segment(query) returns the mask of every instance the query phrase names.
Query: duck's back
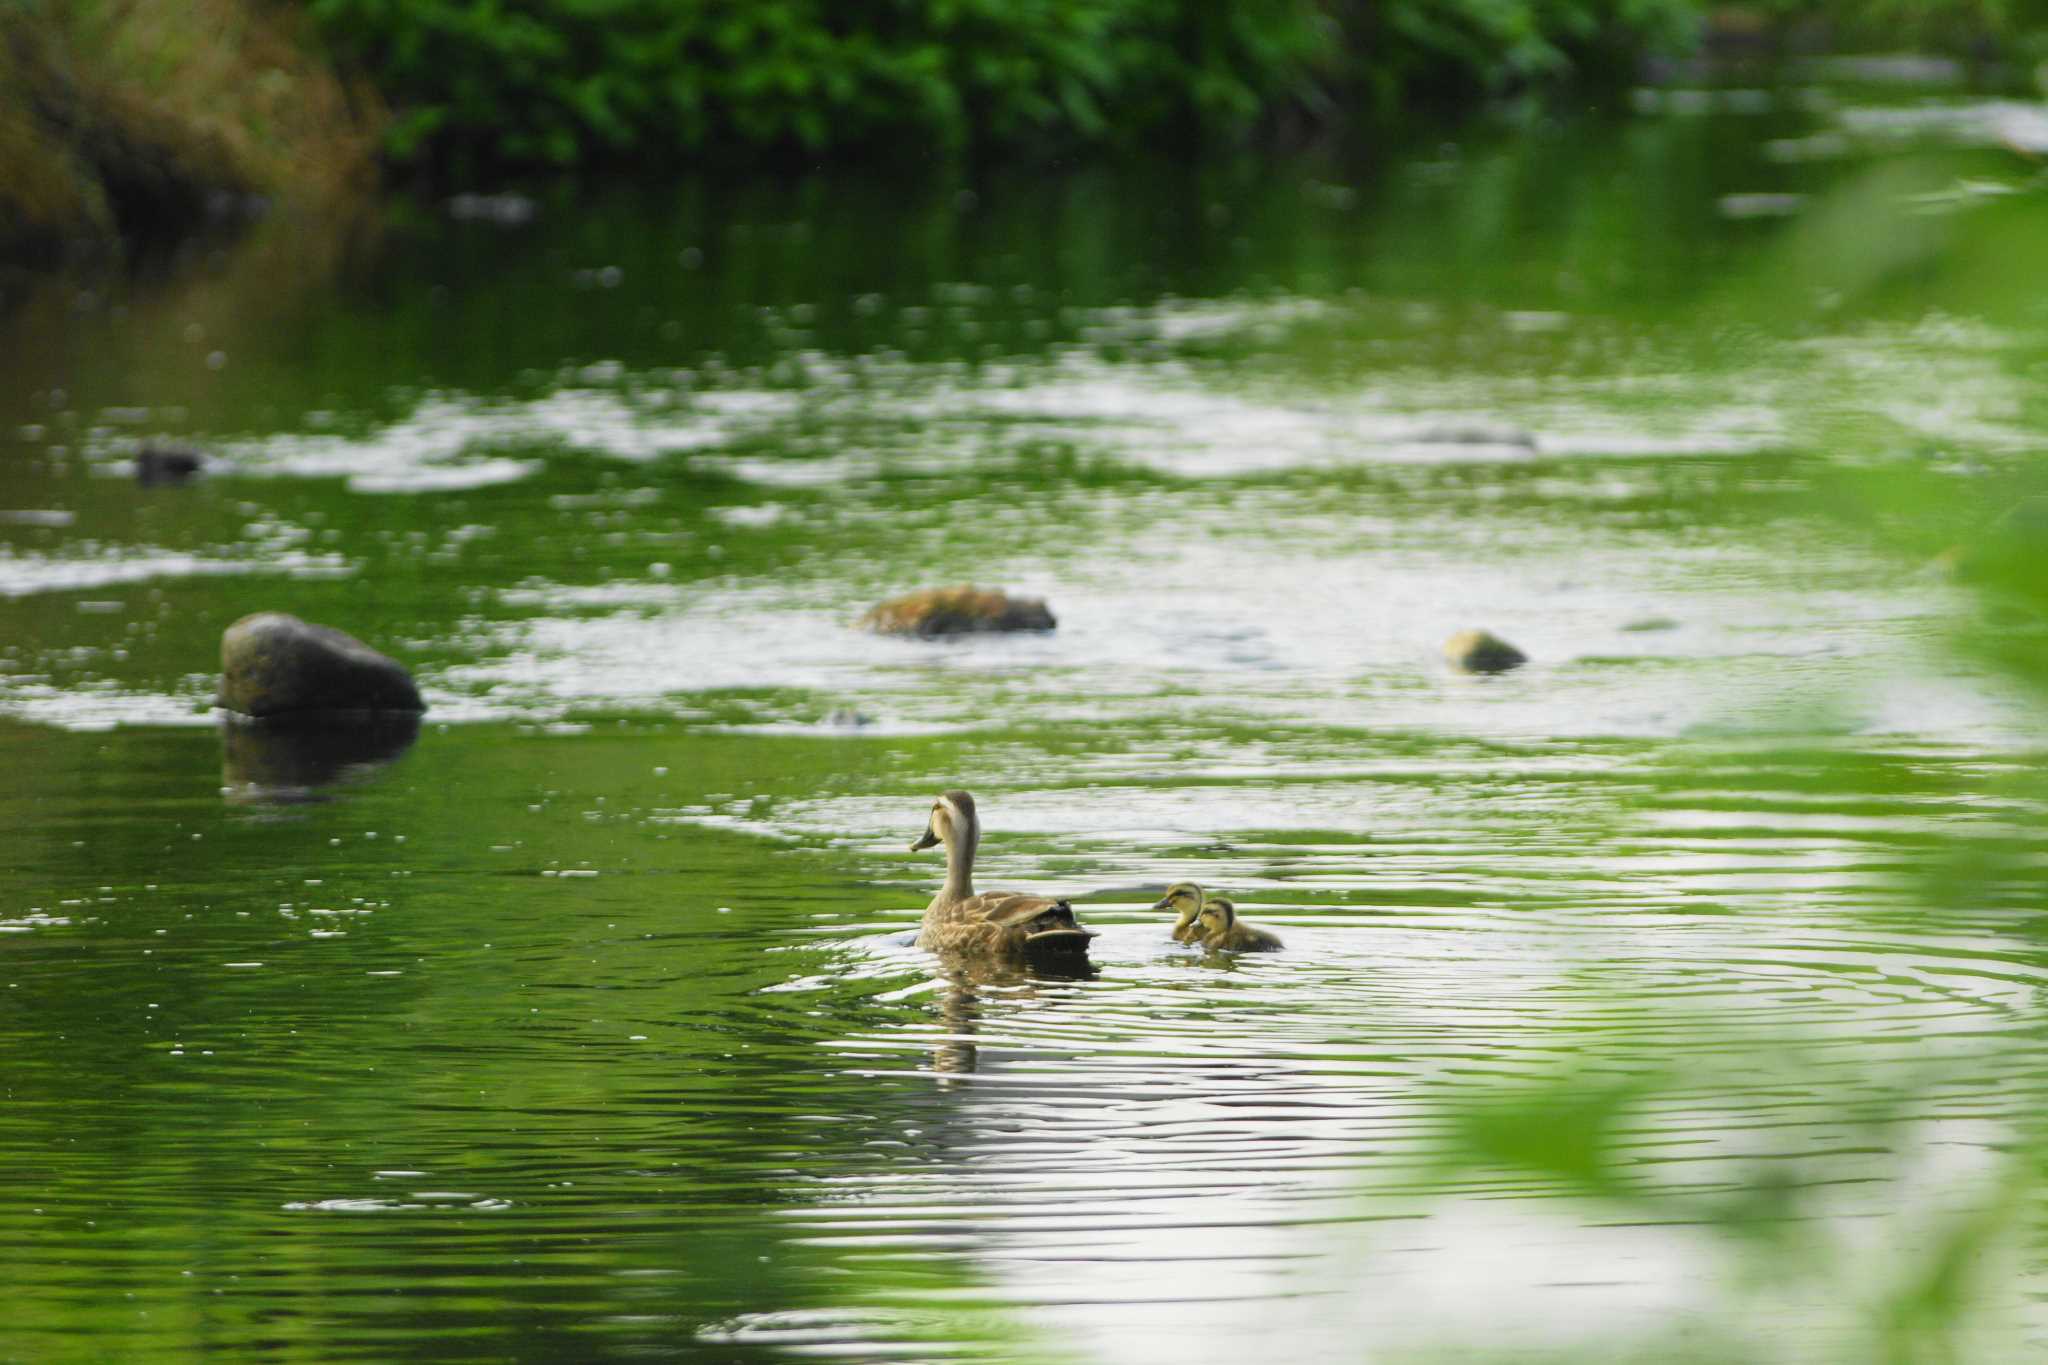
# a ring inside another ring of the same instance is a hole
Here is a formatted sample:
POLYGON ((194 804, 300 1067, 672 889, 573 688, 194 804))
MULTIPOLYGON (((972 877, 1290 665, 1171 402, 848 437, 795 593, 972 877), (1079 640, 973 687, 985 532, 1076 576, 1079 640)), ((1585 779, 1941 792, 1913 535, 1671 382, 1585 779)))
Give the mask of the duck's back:
POLYGON ((1055 928, 1078 929, 1071 906, 1064 900, 1007 892, 989 892, 955 901, 935 901, 926 911, 916 945, 929 949, 961 949, 983 951, 1020 948, 1030 935, 1055 928))
POLYGON ((1233 951, 1269 951, 1281 949, 1284 945, 1278 936, 1270 932, 1237 920, 1218 946, 1233 951))

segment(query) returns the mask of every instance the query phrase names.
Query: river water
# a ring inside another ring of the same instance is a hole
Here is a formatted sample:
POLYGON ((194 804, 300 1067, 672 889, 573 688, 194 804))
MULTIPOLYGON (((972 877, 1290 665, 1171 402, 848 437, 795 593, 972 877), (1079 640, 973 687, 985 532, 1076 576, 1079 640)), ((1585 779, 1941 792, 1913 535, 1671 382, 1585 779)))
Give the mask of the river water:
POLYGON ((0 1210, 0 1359, 1214 1359, 2015 1359, 2048 1343, 2037 1200, 2044 948, 2042 714, 2028 678, 1958 636, 1985 604, 1927 558, 2021 495, 2048 434, 2048 197, 2012 134, 2036 108, 1937 93, 1645 91, 1625 117, 1512 117, 1374 152, 544 196, 509 225, 398 203, 345 238, 278 225, 116 288, 8 293, 0 403, 0 1210), (414 667, 431 707, 420 732, 363 753, 251 753, 209 710, 221 628, 260 608, 346 628, 414 667), (942 869, 908 849, 938 789, 978 795, 984 885, 1071 895, 1099 938, 1085 979, 946 971, 904 942, 942 869), (891 593, 967 580, 1047 597, 1055 633, 935 644, 867 636, 849 623, 891 593), (1238 959, 1174 946, 1150 902, 1182 877, 1229 894, 1286 949, 1238 959), (1466 626, 1506 635, 1531 662, 1498 678, 1454 674, 1439 646, 1466 626), (189 484, 138 484, 132 453, 159 438, 197 444, 210 467, 189 484))

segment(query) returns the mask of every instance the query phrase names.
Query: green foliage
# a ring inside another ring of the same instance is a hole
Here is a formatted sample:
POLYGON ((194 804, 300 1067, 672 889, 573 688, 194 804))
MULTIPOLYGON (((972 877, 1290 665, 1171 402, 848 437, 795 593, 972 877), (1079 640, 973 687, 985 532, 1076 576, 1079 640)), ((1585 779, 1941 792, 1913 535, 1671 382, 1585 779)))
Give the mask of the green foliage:
POLYGON ((896 0, 853 21, 824 0, 737 4, 722 0, 532 0, 525 4, 455 0, 314 0, 312 11, 344 55, 365 65, 401 108, 390 150, 403 159, 428 149, 501 161, 565 164, 630 154, 672 155, 769 148, 809 150, 901 140, 952 147, 978 135, 1010 143, 1055 135, 1106 136, 1135 111, 1143 123, 1181 116, 1206 125, 1240 126, 1305 78, 1316 49, 1317 17, 1302 0, 1269 0, 1208 14, 1156 0, 896 0))
POLYGON ((1702 7, 1691 0, 1499 0, 1495 3, 1404 0, 1384 5, 1360 4, 1346 25, 1359 83, 1387 106, 1419 88, 1450 86, 1486 93, 1577 72, 1599 76, 1630 72, 1643 49, 1675 46, 1688 40, 1697 28, 1702 7))
POLYGON ((1694 0, 1408 0, 1392 5, 1303 0, 890 0, 857 11, 822 0, 311 0, 310 9, 341 56, 363 68, 399 111, 387 148, 395 158, 563 165, 636 157, 656 160, 863 148, 930 149, 1136 141, 1169 129, 1238 136, 1287 109, 1327 113, 1348 89, 1365 88, 1383 107, 1431 85, 1487 90, 1560 73, 1591 54, 1626 52, 1690 26, 1694 0))
POLYGON ((1786 19, 1824 22, 1838 47, 1876 46, 1887 50, 1922 48, 1983 51, 1989 46, 2023 52, 2039 48, 2048 31, 2048 0, 1764 0, 1755 8, 1786 19))

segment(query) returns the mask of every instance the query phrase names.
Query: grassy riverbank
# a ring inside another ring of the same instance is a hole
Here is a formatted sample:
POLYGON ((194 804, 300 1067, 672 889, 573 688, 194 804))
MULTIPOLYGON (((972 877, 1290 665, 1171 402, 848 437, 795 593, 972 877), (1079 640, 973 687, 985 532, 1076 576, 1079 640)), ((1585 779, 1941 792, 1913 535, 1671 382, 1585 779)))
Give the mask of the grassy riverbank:
POLYGON ((378 98, 368 82, 348 83, 322 54, 302 15, 292 9, 237 0, 32 0, 0 12, 0 259, 37 262, 112 251, 118 242, 178 238, 214 219, 247 217, 278 201, 317 204, 371 183, 383 121, 378 98))

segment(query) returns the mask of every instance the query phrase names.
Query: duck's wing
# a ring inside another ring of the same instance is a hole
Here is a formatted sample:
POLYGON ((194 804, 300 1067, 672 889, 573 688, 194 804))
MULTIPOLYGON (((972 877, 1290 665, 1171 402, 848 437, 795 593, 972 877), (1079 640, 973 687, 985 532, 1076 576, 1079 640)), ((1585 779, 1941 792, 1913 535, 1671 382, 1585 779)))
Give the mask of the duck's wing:
POLYGON ((974 897, 962 903, 958 911, 962 918, 997 925, 1029 925, 1042 917, 1051 917, 1072 925, 1073 910, 1066 900, 1017 893, 989 892, 974 897))
POLYGON ((1281 939, 1270 931, 1240 922, 1235 927, 1242 932, 1241 940, 1236 946, 1245 951, 1269 951, 1282 949, 1284 945, 1281 939))

